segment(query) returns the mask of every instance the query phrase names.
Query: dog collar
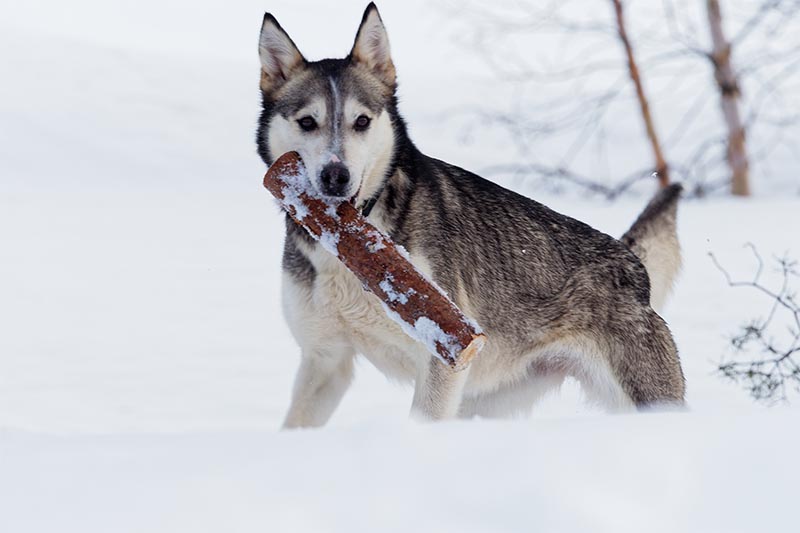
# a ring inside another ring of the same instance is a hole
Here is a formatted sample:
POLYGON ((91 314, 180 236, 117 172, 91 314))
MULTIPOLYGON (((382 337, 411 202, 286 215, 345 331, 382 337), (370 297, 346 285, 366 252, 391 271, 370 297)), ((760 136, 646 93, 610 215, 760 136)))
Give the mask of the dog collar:
POLYGON ((361 210, 362 216, 367 217, 370 213, 376 204, 382 190, 375 195, 366 201, 361 210))
POLYGON ((378 191, 371 197, 365 202, 361 209, 362 216, 367 217, 375 206, 380 197, 384 191, 386 187, 386 183, 384 183, 378 191))
MULTIPOLYGON (((380 197, 386 188, 388 184, 388 177, 374 195, 367 200, 366 200, 361 209, 362 216, 367 217, 375 206, 380 197)), ((396 166, 394 166, 391 171, 385 175, 389 176, 393 175, 396 170, 396 166)))

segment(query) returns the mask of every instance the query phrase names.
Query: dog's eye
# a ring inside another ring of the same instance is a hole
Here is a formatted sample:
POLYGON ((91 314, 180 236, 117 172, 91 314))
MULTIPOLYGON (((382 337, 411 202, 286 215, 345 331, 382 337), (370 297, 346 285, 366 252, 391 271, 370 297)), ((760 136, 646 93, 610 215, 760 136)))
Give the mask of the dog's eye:
POLYGON ((297 121, 302 130, 307 131, 312 131, 317 129, 318 125, 314 118, 310 116, 305 116, 297 121))
POLYGON ((363 131, 367 129, 370 125, 371 119, 365 115, 360 115, 356 120, 354 124, 354 129, 357 131, 363 131))

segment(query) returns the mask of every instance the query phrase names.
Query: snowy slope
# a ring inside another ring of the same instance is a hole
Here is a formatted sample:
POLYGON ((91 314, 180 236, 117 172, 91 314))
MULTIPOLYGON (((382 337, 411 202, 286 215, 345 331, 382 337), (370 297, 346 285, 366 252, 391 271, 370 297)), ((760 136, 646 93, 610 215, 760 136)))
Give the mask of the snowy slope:
POLYGON ((316 532, 350 531, 423 532, 520 532, 524 531, 675 532, 797 531, 793 510, 796 473, 790 459, 800 443, 796 428, 788 425, 789 412, 774 412, 758 415, 650 415, 530 422, 466 422, 424 426, 382 420, 350 428, 282 433, 259 431, 190 433, 166 435, 50 436, 16 433, 3 435, 0 444, 0 495, 4 508, 0 518, 2 531, 231 532, 257 531, 316 532))
MULTIPOLYGON (((710 374, 737 325, 765 311, 761 299, 728 288, 705 254, 712 250, 735 276, 748 277, 755 268, 742 244, 753 241, 765 257, 790 251, 800 257, 800 215, 796 198, 720 199, 681 205, 680 230, 686 257, 684 273, 664 314, 676 336, 688 382, 689 413, 607 416, 583 405, 573 384, 549 399, 526 420, 456 422, 425 427, 405 421, 412 391, 391 384, 366 364, 360 364, 355 384, 326 430, 278 433, 299 354, 281 318, 278 283, 282 228, 279 212, 259 183, 264 166, 254 154, 253 131, 258 109, 255 39, 263 5, 142 1, 130 10, 115 2, 58 3, 40 1, 10 4, 0 25, 0 72, 9 73, 0 90, 0 532, 93 531, 723 531, 794 530, 791 485, 799 471, 791 459, 800 437, 797 408, 754 406, 742 391, 710 374)), ((470 57, 457 54, 446 36, 435 34, 436 14, 421 17, 423 2, 382 4, 403 83, 403 107, 419 145, 433 155, 474 168, 480 165, 480 151, 461 147, 437 117, 437 108, 460 82, 475 81, 470 57)), ((310 57, 347 52, 362 9, 361 2, 323 4, 276 1, 269 6, 310 57)), ((520 191, 617 236, 627 228, 647 199, 630 197, 610 206, 567 197, 546 198, 518 183, 520 191)), ((475 84, 463 99, 481 98, 486 85, 475 84)))

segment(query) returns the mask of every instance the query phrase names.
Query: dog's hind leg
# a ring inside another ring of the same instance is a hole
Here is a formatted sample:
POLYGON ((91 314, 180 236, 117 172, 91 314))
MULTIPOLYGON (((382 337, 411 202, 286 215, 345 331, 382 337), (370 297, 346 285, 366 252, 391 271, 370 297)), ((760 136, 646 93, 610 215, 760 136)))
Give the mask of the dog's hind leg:
POLYGON ((646 308, 640 317, 614 332, 609 340, 606 361, 599 361, 594 372, 585 373, 582 379, 590 396, 599 400, 613 411, 626 406, 625 397, 639 410, 651 407, 684 406, 685 382, 676 347, 666 324, 652 309, 646 308))
POLYGON ((634 402, 625 390, 608 363, 607 358, 597 357, 593 353, 591 357, 584 357, 575 365, 574 376, 581 385, 581 390, 587 402, 600 406, 608 412, 616 413, 634 410, 636 406, 634 402))
POLYGON ((329 347, 318 350, 304 350, 300 366, 295 379, 291 403, 283 425, 285 429, 300 427, 316 427, 324 425, 329 419, 352 381, 354 370, 354 350, 344 346, 329 347))

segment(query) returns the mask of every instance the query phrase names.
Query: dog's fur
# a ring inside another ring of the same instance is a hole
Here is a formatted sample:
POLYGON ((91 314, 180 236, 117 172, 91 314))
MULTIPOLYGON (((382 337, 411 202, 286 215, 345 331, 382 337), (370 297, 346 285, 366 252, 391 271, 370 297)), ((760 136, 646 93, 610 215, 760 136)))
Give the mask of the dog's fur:
POLYGON ((682 405, 684 398, 684 378, 671 332, 653 308, 663 304, 679 267, 680 257, 675 230, 675 210, 680 187, 670 186, 654 199, 621 242, 582 223, 455 166, 423 155, 411 141, 397 108, 395 71, 384 26, 374 4, 368 5, 351 52, 346 58, 308 62, 272 16, 264 16, 259 45, 263 107, 257 138, 259 154, 268 165, 284 151, 298 150, 309 170, 311 186, 324 193, 331 179, 326 169, 338 164, 350 173, 337 196, 352 198, 370 220, 408 250, 415 265, 435 280, 467 315, 477 320, 488 335, 487 345, 466 371, 453 372, 406 335, 385 314, 375 296, 366 292, 351 273, 287 217, 283 267, 283 300, 286 319, 303 353, 285 426, 320 426, 329 419, 352 380, 354 355, 361 353, 388 376, 416 383, 411 413, 428 420, 459 416, 506 416, 529 409, 534 401, 572 375, 581 383, 588 397, 613 410, 662 404, 682 405), (300 122, 311 117, 317 128, 305 132, 300 122))

